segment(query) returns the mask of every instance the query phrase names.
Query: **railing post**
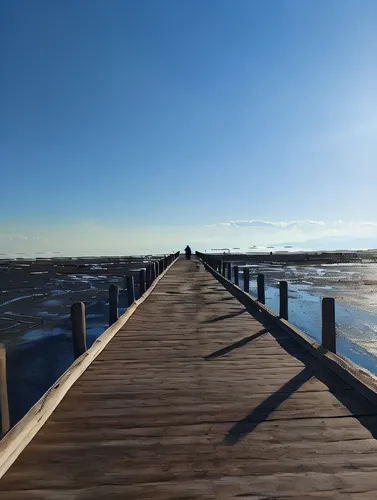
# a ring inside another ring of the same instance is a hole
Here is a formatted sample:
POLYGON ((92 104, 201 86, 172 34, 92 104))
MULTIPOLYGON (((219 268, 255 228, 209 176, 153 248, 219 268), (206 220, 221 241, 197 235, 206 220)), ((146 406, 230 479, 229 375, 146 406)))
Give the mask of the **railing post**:
POLYGON ((81 302, 76 302, 71 307, 71 315, 72 335, 73 339, 74 355, 75 359, 82 355, 87 350, 86 335, 86 328, 85 305, 81 302))
POLYGON ((139 274, 139 288, 140 296, 144 294, 146 290, 146 270, 144 269, 140 269, 139 274))
POLYGON ((222 276, 225 277, 226 275, 226 267, 227 263, 225 262, 223 262, 222 265, 222 276))
POLYGON ((148 290, 151 285, 152 281, 151 277, 152 271, 152 267, 149 263, 146 268, 146 287, 148 290))
POLYGON ((235 285, 239 286, 239 268, 238 266, 234 266, 234 281, 235 285))
POLYGON ((217 272, 221 274, 222 270, 222 262, 220 259, 217 263, 217 272))
POLYGON ((284 319, 288 320, 288 285, 287 281, 280 281, 279 285, 280 293, 280 317, 284 319))
POLYGON ((156 264, 157 263, 153 262, 151 264, 151 284, 153 283, 156 278, 156 264))
POLYGON ((0 399, 1 421, 1 438, 9 431, 10 427, 10 419, 8 397, 7 381, 6 358, 6 350, 4 345, 0 343, 0 399))
POLYGON ((126 282, 128 301, 128 306, 132 305, 135 300, 134 281, 134 280, 133 276, 127 276, 126 278, 126 282))
POLYGON ((262 274, 258 274, 257 279, 257 288, 258 300, 260 303, 265 304, 265 282, 264 275, 262 274))
POLYGON ((230 261, 227 266, 227 278, 230 282, 231 281, 232 275, 232 269, 230 261))
POLYGON ((117 321, 118 317, 119 297, 119 287, 113 284, 109 287, 109 326, 110 326, 117 321))
POLYGON ((244 268, 243 272, 244 278, 244 291, 247 291, 245 292, 250 293, 250 272, 249 268, 244 268))
POLYGON ((334 298, 322 298, 322 345, 328 350, 336 354, 336 338, 335 315, 335 302, 334 298))

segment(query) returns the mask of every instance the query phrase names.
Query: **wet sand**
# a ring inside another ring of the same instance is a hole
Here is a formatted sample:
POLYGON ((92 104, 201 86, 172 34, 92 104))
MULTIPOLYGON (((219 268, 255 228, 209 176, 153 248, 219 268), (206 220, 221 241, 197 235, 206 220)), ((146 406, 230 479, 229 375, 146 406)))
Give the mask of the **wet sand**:
POLYGON ((108 287, 113 283, 125 288, 125 275, 139 272, 140 268, 145 267, 147 259, 139 258, 99 258, 95 259, 40 259, 28 261, 0 261, 0 277, 1 281, 0 304, 0 341, 10 346, 40 337, 37 333, 33 334, 34 330, 52 330, 60 326, 64 327, 69 318, 71 304, 77 301, 85 302, 88 314, 104 314, 107 300, 108 287))

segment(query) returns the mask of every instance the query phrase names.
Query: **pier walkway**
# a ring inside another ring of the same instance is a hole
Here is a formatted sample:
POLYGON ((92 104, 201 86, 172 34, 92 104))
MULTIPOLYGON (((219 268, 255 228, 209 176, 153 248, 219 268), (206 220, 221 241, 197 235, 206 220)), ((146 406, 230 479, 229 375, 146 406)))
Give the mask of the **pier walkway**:
POLYGON ((169 500, 218 499, 222 500, 333 499, 376 500, 377 493, 377 408, 322 364, 260 311, 252 315, 197 260, 187 261, 181 258, 171 267, 152 292, 75 383, 41 429, 0 480, 0 500, 109 500, 140 499, 169 500))

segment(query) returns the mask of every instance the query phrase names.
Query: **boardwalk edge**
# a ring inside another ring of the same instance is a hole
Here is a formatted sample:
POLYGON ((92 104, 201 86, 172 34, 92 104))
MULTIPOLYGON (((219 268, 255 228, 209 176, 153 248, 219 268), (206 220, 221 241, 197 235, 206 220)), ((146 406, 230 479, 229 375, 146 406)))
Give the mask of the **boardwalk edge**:
POLYGON ((163 273, 157 277, 151 286, 139 299, 135 301, 119 319, 111 326, 104 331, 87 351, 76 360, 46 392, 30 410, 25 415, 3 438, 0 442, 0 478, 2 477, 37 433, 40 430, 69 390, 76 381, 86 370, 102 351, 116 334, 130 318, 138 308, 149 296, 153 291, 159 282, 177 261, 177 258, 166 269, 163 273))
POLYGON ((332 353, 310 337, 304 332, 286 320, 281 318, 259 301, 216 271, 205 262, 201 261, 207 270, 240 302, 251 312, 258 310, 261 311, 285 332, 295 339, 300 345, 308 351, 316 358, 339 376, 346 382, 374 404, 377 405, 377 379, 372 373, 365 369, 360 367, 341 355, 332 353))

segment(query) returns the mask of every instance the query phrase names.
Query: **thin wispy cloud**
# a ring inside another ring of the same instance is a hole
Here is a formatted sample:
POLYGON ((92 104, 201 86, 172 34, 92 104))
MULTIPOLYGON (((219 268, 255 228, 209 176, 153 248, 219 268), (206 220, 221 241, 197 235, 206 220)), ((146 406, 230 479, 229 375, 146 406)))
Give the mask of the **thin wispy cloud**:
POLYGON ((280 221, 275 222, 271 221, 259 220, 236 220, 223 223, 219 223, 218 226, 229 227, 231 226, 236 227, 261 227, 283 229, 291 229, 296 227, 315 226, 324 226, 325 222, 322 221, 310 220, 280 221))

